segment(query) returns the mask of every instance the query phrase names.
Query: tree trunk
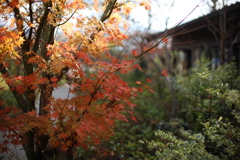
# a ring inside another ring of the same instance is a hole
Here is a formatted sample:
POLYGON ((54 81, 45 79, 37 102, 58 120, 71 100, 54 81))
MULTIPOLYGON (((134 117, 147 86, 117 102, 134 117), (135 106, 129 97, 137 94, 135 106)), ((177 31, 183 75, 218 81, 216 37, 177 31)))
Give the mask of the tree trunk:
POLYGON ((220 42, 219 46, 220 44, 219 48, 220 52, 219 50, 220 63, 222 66, 225 62, 225 42, 224 38, 222 38, 221 37, 220 42))
POLYGON ((26 140, 24 144, 23 142, 24 151, 25 149, 26 155, 28 160, 36 160, 36 158, 34 148, 34 132, 32 131, 28 131, 24 136, 24 140, 26 140))
POLYGON ((55 160, 74 160, 74 158, 72 148, 71 148, 66 151, 68 152, 63 152, 63 151, 59 149, 55 149, 55 160))
MULTIPOLYGON (((27 159, 30 160, 34 160, 36 159, 34 149, 34 131, 28 131, 23 137, 24 143, 22 144, 26 153, 27 159)), ((30 50, 29 44, 26 40, 23 45, 20 47, 22 47, 22 51, 24 67, 25 75, 29 75, 33 74, 33 65, 30 63, 28 63, 28 59, 33 55, 29 54, 29 55, 27 54, 30 50)), ((28 112, 34 110, 35 108, 35 95, 34 90, 31 89, 30 86, 27 88, 27 92, 26 90, 25 95, 26 101, 25 99, 26 104, 26 108, 23 109, 24 112, 28 112)))

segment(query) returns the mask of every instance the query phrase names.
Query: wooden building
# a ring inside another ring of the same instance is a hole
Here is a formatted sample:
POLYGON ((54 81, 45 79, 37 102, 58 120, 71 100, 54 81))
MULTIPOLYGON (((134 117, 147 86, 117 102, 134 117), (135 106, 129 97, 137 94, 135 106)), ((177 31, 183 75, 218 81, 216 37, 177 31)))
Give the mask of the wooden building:
MULTIPOLYGON (((207 15, 201 17, 173 28, 174 31, 172 35, 171 48, 172 50, 183 51, 185 58, 185 62, 189 68, 194 66, 194 62, 201 57, 203 53, 212 60, 213 65, 218 65, 226 63, 232 60, 233 57, 235 57, 239 69, 240 71, 240 2, 238 2, 229 6, 226 6, 219 10, 211 12, 207 15)), ((159 37, 168 31, 150 35, 146 40, 151 41, 159 37)))

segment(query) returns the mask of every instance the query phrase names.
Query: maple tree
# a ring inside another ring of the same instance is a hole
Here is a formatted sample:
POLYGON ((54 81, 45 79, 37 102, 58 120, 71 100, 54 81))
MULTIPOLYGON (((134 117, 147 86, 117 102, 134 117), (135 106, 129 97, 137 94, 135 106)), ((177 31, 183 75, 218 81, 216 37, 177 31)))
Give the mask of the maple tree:
MULTIPOLYGON (((135 60, 155 47, 164 40, 161 39, 151 47, 133 55, 124 55, 123 59, 119 58, 123 51, 116 56, 109 54, 108 50, 111 45, 120 46, 124 47, 123 43, 128 37, 123 31, 127 29, 127 22, 123 15, 129 15, 132 9, 138 5, 145 7, 145 9, 150 9, 150 0, 144 0, 134 4, 129 1, 108 0, 103 3, 97 0, 88 3, 81 0, 56 0, 52 1, 48 0, 4 0, 0 2, 0 7, 1 20, 3 25, 0 29, 0 71, 1 80, 7 84, 14 96, 17 102, 17 106, 8 106, 6 102, 1 101, 0 119, 0 131, 4 132, 4 142, 0 146, 0 152, 8 152, 7 144, 19 145, 23 145, 28 160, 39 159, 46 159, 45 153, 54 151, 55 159, 73 159, 73 149, 78 146, 83 147, 100 143, 101 139, 107 139, 113 134, 114 120, 128 121, 122 112, 128 109, 133 110, 135 106, 130 100, 136 96, 139 89, 128 85, 120 76, 140 67, 135 64, 135 60), (71 70, 72 74, 71 77, 74 81, 69 82, 70 88, 68 94, 75 93, 74 97, 65 99, 55 98, 52 95, 53 90, 58 87, 58 83, 62 80, 66 80, 66 72, 71 70), (93 16, 84 16, 84 9, 91 8, 91 6, 102 15, 99 19, 93 16), (56 41, 56 36, 58 29, 62 30, 67 38, 67 42, 60 42, 56 41), (17 74, 9 72, 13 64, 21 69, 17 74), (39 96, 39 103, 35 102, 39 96)), ((152 90, 145 85, 145 88, 152 90)))

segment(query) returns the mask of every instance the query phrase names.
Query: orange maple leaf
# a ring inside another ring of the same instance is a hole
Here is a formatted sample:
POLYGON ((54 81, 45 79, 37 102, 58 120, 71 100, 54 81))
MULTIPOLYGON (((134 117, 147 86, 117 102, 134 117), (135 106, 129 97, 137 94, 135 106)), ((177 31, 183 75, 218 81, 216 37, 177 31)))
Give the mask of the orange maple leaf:
POLYGON ((36 116, 36 111, 31 111, 27 112, 28 115, 31 116, 36 116))
POLYGON ((136 81, 136 83, 140 85, 141 84, 142 84, 140 81, 136 81))
POLYGON ((169 42, 167 41, 169 40, 165 37, 161 40, 165 43, 169 42))
POLYGON ((150 4, 149 3, 151 2, 142 2, 141 1, 140 6, 143 6, 146 10, 150 10, 151 8, 150 4))

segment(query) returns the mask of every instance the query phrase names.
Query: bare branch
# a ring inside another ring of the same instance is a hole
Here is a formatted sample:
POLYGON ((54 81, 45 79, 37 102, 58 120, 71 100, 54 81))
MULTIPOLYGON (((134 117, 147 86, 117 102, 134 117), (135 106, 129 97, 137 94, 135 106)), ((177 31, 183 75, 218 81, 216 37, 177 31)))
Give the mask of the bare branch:
POLYGON ((76 12, 78 10, 75 10, 70 16, 67 20, 62 23, 57 25, 58 26, 64 25, 66 23, 71 19, 76 12))
MULTIPOLYGON (((30 22, 33 23, 33 15, 32 4, 32 0, 29 0, 29 12, 30 22)), ((28 42, 31 40, 33 28, 30 24, 30 29, 28 38, 28 42)))

